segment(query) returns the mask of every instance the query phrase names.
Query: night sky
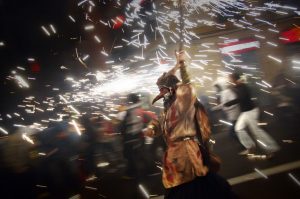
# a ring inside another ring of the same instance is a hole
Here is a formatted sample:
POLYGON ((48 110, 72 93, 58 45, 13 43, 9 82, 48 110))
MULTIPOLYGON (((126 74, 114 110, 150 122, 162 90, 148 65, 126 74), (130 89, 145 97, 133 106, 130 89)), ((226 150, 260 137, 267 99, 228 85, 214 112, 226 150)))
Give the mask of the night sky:
MULTIPOLYGON (((0 108, 3 113, 14 108, 18 102, 26 96, 32 95, 43 96, 51 95, 51 91, 44 87, 49 83, 54 87, 59 87, 62 91, 69 90, 63 79, 69 74, 80 77, 90 71, 101 70, 105 70, 105 57, 100 56, 100 52, 103 48, 109 51, 114 43, 126 37, 131 31, 129 26, 123 33, 120 29, 114 30, 96 24, 95 29, 92 33, 84 31, 84 27, 90 20, 94 22, 99 19, 106 21, 123 13, 125 5, 130 1, 126 0, 120 1, 122 6, 118 6, 112 1, 107 1, 105 6, 96 6, 94 11, 89 15, 90 19, 86 19, 85 11, 81 7, 76 4, 81 1, 69 0, 0 0, 0 41, 4 42, 5 46, 0 48, 1 83, 0 81, 1 97, 0 108), (7 81, 5 78, 18 66, 26 67, 26 75, 37 78, 32 84, 30 89, 19 89, 14 81, 7 81), (86 61, 88 68, 85 68, 76 58, 75 50, 77 47, 80 57, 89 54, 91 58, 86 61), (49 27, 50 24, 54 25, 58 34, 52 34, 49 38, 43 31, 41 26, 49 27), (93 33, 97 33, 101 38, 101 44, 97 44, 93 38, 93 33), (74 24, 67 16, 71 15, 77 20, 74 24), (70 70, 61 71, 60 66, 66 66, 70 70), (35 58, 34 63, 30 63, 26 58, 35 58), (31 70, 33 64, 38 67, 38 71, 31 70)), ((125 60, 128 55, 134 52, 130 47, 119 50, 113 50, 111 53, 111 59, 119 58, 125 60)), ((295 6, 300 6, 300 0, 289 0, 287 1, 276 1, 295 6)))

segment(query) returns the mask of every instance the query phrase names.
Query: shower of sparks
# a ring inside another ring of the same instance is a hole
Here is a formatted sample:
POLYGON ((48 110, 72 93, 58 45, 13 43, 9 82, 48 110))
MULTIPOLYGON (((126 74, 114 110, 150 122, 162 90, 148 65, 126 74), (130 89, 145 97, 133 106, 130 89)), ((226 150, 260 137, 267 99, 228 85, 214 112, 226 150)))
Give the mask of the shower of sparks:
MULTIPOLYGON (((72 77, 65 77, 66 84, 72 88, 66 93, 62 87, 58 88, 56 84, 44 86, 56 94, 53 96, 40 100, 32 98, 25 99, 24 103, 17 105, 18 109, 25 109, 22 114, 12 112, 4 115, 0 118, 11 120, 26 118, 23 114, 39 114, 52 113, 56 116, 49 118, 43 118, 36 122, 35 129, 45 129, 50 121, 61 122, 63 117, 56 107, 62 104, 66 106, 63 112, 72 117, 71 123, 80 136, 81 132, 75 121, 86 112, 81 106, 91 103, 92 114, 101 115, 106 121, 111 121, 116 113, 116 106, 122 103, 122 96, 133 91, 138 92, 145 92, 151 95, 157 94, 158 90, 155 84, 158 77, 172 68, 175 63, 173 46, 180 41, 180 30, 179 26, 180 16, 178 9, 178 1, 173 1, 175 5, 166 1, 157 1, 150 4, 151 9, 143 11, 143 0, 134 0, 125 6, 123 16, 116 16, 109 19, 92 17, 97 10, 96 6, 106 6, 102 1, 78 0, 75 4, 84 12, 84 23, 80 27, 80 31, 85 30, 86 37, 92 41, 95 47, 95 53, 84 52, 85 47, 82 49, 76 48, 76 59, 89 71, 81 76, 72 74, 72 66, 58 66, 60 72, 68 72, 72 77), (101 47, 102 43, 107 42, 101 31, 97 31, 99 27, 113 31, 120 31, 119 38, 109 47, 101 47), (93 71, 88 68, 85 62, 93 61, 98 55, 103 61, 103 66, 99 64, 99 68, 106 68, 100 71, 93 71), (128 47, 136 50, 125 58, 120 58, 113 52, 122 50, 127 51, 128 47), (115 100, 112 96, 117 96, 115 100), (121 26, 118 30, 117 25, 121 26)), ((231 38, 227 35, 218 37, 214 43, 197 43, 202 37, 195 30, 205 26, 210 26, 222 30, 226 29, 229 23, 235 27, 253 32, 256 47, 263 45, 268 45, 274 49, 280 45, 268 39, 268 34, 277 35, 280 40, 287 40, 278 36, 279 31, 277 24, 270 20, 263 19, 262 12, 269 11, 283 16, 287 13, 298 13, 297 8, 289 6, 270 3, 257 7, 242 0, 228 0, 224 1, 214 0, 183 0, 184 20, 183 38, 186 51, 186 56, 189 61, 189 68, 195 84, 205 89, 211 94, 216 91, 209 91, 213 82, 220 77, 226 77, 238 68, 245 69, 251 78, 258 77, 254 82, 261 91, 267 94, 271 94, 272 85, 257 75, 255 66, 244 63, 238 54, 227 52, 230 60, 219 64, 211 57, 225 51, 219 47, 217 43, 226 43, 223 41, 239 41, 235 38, 231 38), (224 17, 226 22, 216 22, 217 17, 224 17), (267 26, 265 33, 257 23, 267 26), (197 52, 194 56, 191 52, 197 52)), ((33 79, 24 75, 27 71, 23 68, 17 67, 6 79, 16 81, 21 88, 28 88, 33 79)), ((82 18, 72 12, 65 16, 71 25, 82 24, 82 18)), ((48 36, 61 32, 61 27, 58 32, 53 24, 41 26, 42 31, 48 36)), ((274 56, 269 55, 265 57, 280 63, 284 61, 274 56)), ((300 61, 293 59, 294 69, 300 69, 300 61)), ((39 57, 26 59, 31 63, 35 63, 39 57)), ((69 39, 82 41, 79 34, 69 39)), ((234 124, 220 119, 221 123, 231 126, 234 124)), ((216 97, 208 96, 209 100, 214 101, 216 97)), ((1 133, 8 134, 4 129, 0 127, 1 133)), ((30 142, 28 136, 24 134, 24 139, 30 142)), ((5 45, 4 41, 0 41, 0 47, 5 45)), ((14 124, 20 128, 24 124, 14 124)), ((291 83, 297 84, 291 80, 285 79, 291 83)), ((266 114, 273 116, 273 114, 265 111, 266 114)), ((117 2, 115 7, 121 7, 117 2)))

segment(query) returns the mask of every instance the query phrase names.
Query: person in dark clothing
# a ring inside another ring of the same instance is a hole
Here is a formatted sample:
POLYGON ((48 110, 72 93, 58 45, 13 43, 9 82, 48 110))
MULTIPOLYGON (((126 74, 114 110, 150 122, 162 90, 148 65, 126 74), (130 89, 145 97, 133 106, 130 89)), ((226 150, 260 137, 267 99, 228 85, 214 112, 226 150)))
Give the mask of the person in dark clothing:
POLYGON ((262 129, 258 125, 259 108, 255 104, 252 100, 250 92, 248 86, 240 81, 240 74, 234 73, 229 76, 229 81, 234 84, 233 89, 237 96, 237 98, 228 102, 224 103, 223 106, 228 107, 233 106, 231 105, 239 104, 241 113, 238 118, 236 123, 235 130, 239 139, 241 143, 246 149, 239 154, 246 155, 254 151, 256 147, 256 143, 250 136, 247 132, 246 129, 248 126, 251 131, 257 142, 262 145, 264 150, 269 154, 273 154, 275 152, 279 150, 279 147, 275 140, 270 136, 262 129))
POLYGON ((123 150, 124 156, 127 160, 127 167, 126 174, 123 178, 137 178, 141 175, 140 162, 142 156, 141 154, 143 143, 143 119, 141 116, 141 104, 139 96, 134 93, 132 93, 127 96, 128 105, 127 110, 123 113, 123 117, 118 119, 122 121, 120 125, 119 129, 123 137, 123 150))

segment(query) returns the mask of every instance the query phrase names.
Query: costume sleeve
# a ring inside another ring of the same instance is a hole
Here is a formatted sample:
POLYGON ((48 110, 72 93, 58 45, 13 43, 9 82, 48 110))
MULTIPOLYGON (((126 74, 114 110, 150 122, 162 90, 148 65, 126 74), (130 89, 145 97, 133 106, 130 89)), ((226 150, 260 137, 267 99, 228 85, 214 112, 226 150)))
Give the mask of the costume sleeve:
POLYGON ((181 64, 180 71, 180 73, 182 81, 183 84, 187 84, 190 83, 190 78, 188 73, 186 69, 186 66, 184 62, 180 62, 179 64, 181 64))
MULTIPOLYGON (((183 113, 187 111, 194 103, 196 99, 196 95, 191 83, 190 82, 190 78, 187 72, 186 67, 185 65, 180 67, 180 73, 182 80, 182 84, 178 85, 178 87, 176 91, 176 102, 180 112, 183 113)), ((185 63, 180 63, 183 64, 185 63)))
POLYGON ((207 113, 204 107, 201 103, 197 103, 197 112, 196 116, 198 124, 198 125, 200 128, 202 138, 204 143, 208 142, 209 139, 211 134, 211 130, 210 123, 208 118, 207 113))

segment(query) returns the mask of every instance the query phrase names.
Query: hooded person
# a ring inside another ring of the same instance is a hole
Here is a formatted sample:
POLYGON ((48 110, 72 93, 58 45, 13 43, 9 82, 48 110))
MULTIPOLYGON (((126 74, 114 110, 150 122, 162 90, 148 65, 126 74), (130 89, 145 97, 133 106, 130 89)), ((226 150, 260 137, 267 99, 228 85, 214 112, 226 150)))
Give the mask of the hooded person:
POLYGON ((232 198, 228 183, 215 174, 210 172, 208 167, 204 163, 198 143, 197 135, 198 127, 201 133, 202 142, 208 142, 210 134, 210 129, 207 116, 203 106, 196 106, 197 102, 195 91, 192 85, 188 74, 186 68, 184 56, 184 52, 176 53, 177 64, 169 72, 165 73, 158 79, 156 83, 159 89, 159 94, 154 98, 153 103, 157 102, 158 100, 163 99, 164 106, 164 110, 159 119, 151 122, 145 132, 145 136, 154 136, 163 135, 167 146, 163 160, 162 179, 163 184, 166 189, 165 198, 168 199, 187 198, 191 199, 196 198, 232 198), (174 75, 178 70, 180 71, 181 81, 174 75), (207 180, 211 175, 216 176, 211 180, 207 180), (222 185, 222 187, 214 185, 214 182, 222 185))

